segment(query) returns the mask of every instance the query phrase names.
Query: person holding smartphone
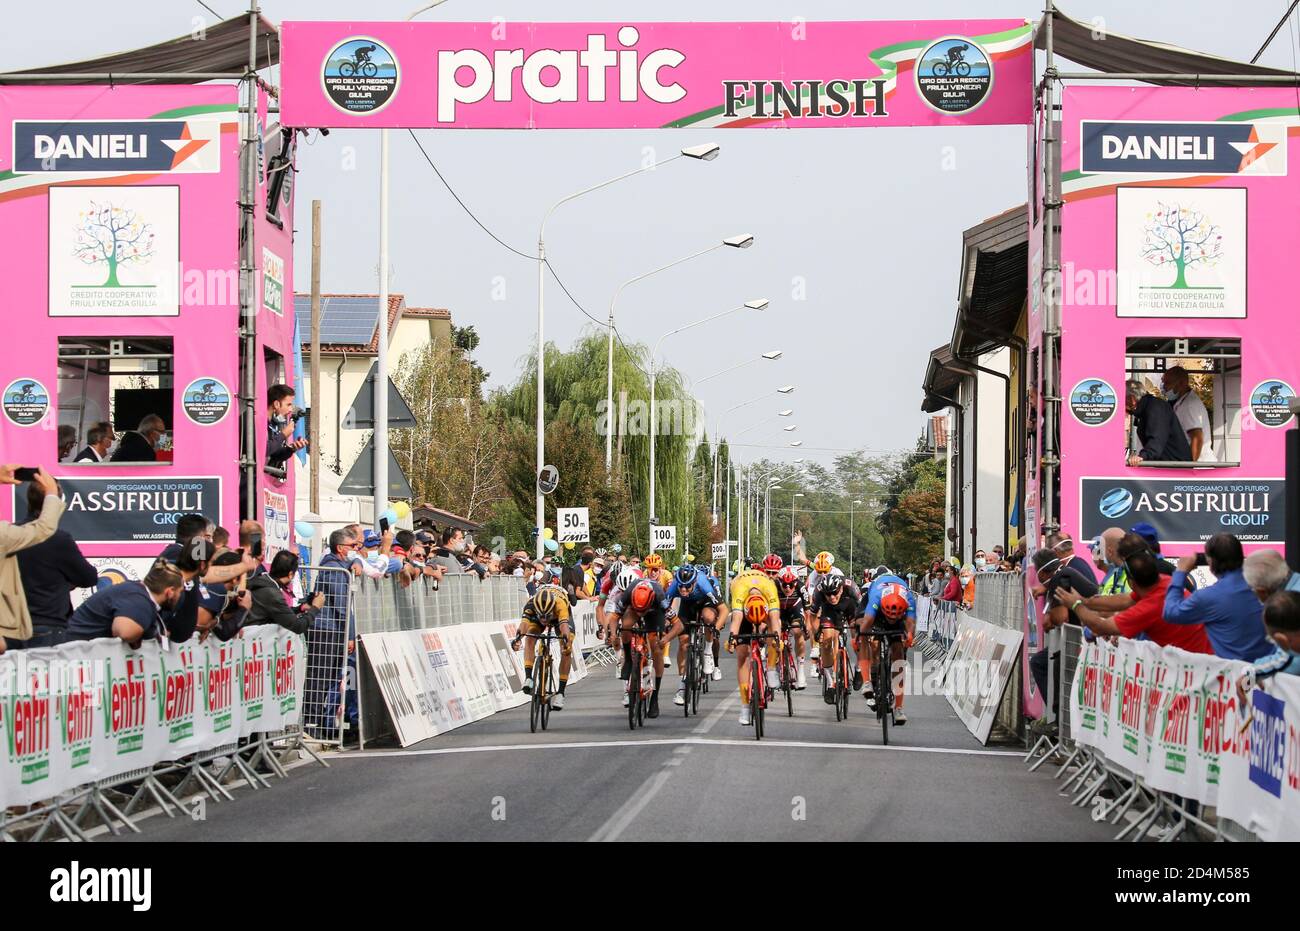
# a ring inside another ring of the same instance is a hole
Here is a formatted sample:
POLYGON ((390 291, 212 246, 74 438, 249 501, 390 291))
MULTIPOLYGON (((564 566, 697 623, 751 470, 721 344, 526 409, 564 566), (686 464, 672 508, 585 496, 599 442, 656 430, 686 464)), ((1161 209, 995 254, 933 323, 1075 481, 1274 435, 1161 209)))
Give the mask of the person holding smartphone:
POLYGON ((0 485, 14 485, 31 480, 44 495, 39 518, 26 524, 17 525, 0 520, 0 654, 6 650, 6 640, 25 641, 32 637, 32 624, 17 559, 7 557, 50 538, 57 529, 64 507, 56 481, 41 467, 24 467, 16 464, 0 465, 0 485))

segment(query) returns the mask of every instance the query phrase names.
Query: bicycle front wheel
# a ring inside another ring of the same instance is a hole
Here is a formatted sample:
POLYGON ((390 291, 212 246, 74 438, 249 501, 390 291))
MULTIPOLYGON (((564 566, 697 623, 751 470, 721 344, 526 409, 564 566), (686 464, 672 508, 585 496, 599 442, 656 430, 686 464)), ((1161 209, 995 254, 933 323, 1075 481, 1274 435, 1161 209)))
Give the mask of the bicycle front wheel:
POLYGON ((366 62, 362 67, 362 73, 367 77, 374 77, 377 73, 377 65, 372 62, 366 62))
POLYGON ((684 689, 684 700, 683 705, 684 717, 689 717, 691 713, 691 701, 695 686, 695 680, 697 673, 696 665, 697 661, 696 651, 692 645, 686 651, 685 662, 686 666, 683 679, 684 689))
POLYGON ((541 689, 539 686, 539 673, 536 672, 541 665, 535 661, 534 670, 534 683, 530 699, 530 732, 535 733, 541 721, 541 689))
POLYGON ((880 681, 884 694, 876 693, 877 710, 882 726, 882 739, 884 745, 888 745, 889 726, 892 714, 893 688, 889 676, 889 641, 882 641, 880 645, 880 681))
POLYGON ((640 653, 633 651, 633 657, 629 667, 629 677, 627 681, 628 707, 628 721, 630 730, 635 730, 637 723, 637 712, 641 701, 640 690, 641 671, 640 666, 640 653))
POLYGON ((544 651, 541 657, 541 670, 538 680, 538 684, 534 690, 534 694, 538 697, 540 705, 540 721, 543 732, 548 728, 550 713, 550 662, 549 651, 544 651))
POLYGON ((958 76, 965 77, 970 75, 971 71, 971 66, 969 62, 962 61, 956 65, 955 70, 958 76))

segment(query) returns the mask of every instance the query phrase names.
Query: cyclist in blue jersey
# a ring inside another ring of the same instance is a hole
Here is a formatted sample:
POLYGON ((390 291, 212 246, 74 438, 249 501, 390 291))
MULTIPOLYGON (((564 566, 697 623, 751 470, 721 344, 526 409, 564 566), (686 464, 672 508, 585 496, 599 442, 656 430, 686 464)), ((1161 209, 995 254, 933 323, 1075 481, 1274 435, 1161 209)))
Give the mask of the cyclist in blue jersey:
MULTIPOLYGON (((916 618, 915 597, 903 579, 882 567, 883 571, 878 571, 862 604, 859 626, 862 635, 875 627, 901 636, 890 641, 891 666, 905 660, 906 650, 913 642, 916 618)), ((859 666, 868 682, 863 689, 863 695, 871 709, 875 710, 875 694, 887 684, 872 681, 878 660, 878 643, 870 638, 867 650, 859 654, 859 666)), ((894 724, 900 727, 907 722, 902 710, 903 698, 900 682, 895 689, 894 724)))
POLYGON ((684 627, 684 622, 700 622, 706 624, 705 633, 708 646, 704 653, 704 675, 712 677, 716 669, 712 649, 721 598, 715 583, 708 574, 691 565, 683 565, 677 569, 665 595, 672 624, 664 639, 667 644, 676 636, 678 641, 677 664, 679 672, 679 684, 674 700, 675 705, 684 705, 685 699, 686 653, 689 647, 689 636, 684 627))

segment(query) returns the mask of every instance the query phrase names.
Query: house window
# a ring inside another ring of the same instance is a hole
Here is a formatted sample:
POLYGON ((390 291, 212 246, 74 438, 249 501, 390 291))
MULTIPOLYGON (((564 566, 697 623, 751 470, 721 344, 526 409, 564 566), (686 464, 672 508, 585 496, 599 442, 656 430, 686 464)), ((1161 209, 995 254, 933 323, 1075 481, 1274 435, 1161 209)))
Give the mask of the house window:
MULTIPOLYGON (((1126 378, 1141 385, 1146 393, 1168 400, 1193 454, 1180 461, 1144 460, 1141 464, 1177 468, 1214 468, 1240 465, 1241 444, 1241 343, 1239 338, 1203 337, 1135 337, 1126 340, 1126 378)), ((1134 416, 1128 415, 1127 423, 1128 455, 1139 454, 1149 437, 1140 436, 1134 416)))
POLYGON ((138 464, 171 463, 174 410, 173 379, 174 358, 172 337, 60 337, 58 346, 58 392, 60 435, 76 438, 72 448, 61 461, 78 465, 95 465, 101 462, 138 464))

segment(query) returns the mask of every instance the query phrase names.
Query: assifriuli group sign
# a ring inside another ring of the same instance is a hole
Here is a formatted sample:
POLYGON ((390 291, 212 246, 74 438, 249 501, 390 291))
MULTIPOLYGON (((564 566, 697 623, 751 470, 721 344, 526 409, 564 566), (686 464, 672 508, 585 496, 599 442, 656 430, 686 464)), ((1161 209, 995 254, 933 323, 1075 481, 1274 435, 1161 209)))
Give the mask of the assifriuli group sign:
POLYGON ((1029 124, 1032 102, 1031 27, 1023 20, 726 23, 286 22, 282 28, 282 122, 294 127, 539 129, 706 128, 1029 124))

